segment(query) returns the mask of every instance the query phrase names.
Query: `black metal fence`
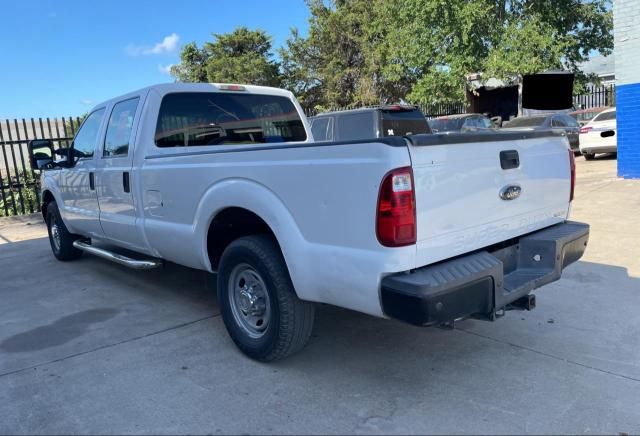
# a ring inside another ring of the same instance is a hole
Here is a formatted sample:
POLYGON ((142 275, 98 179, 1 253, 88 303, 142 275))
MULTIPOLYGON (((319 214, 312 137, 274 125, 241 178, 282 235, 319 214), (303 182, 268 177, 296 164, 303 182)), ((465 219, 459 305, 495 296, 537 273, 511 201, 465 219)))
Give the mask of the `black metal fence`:
POLYGON ((29 159, 28 142, 33 139, 51 139, 54 144, 54 148, 67 147, 80 123, 80 117, 63 117, 55 119, 48 118, 0 120, 0 217, 32 213, 40 211, 39 186, 39 179, 30 166, 29 159))
POLYGON ((599 87, 592 87, 588 88, 586 93, 577 95, 574 95, 574 106, 578 109, 586 109, 609 106, 615 106, 615 85, 604 85, 599 87))

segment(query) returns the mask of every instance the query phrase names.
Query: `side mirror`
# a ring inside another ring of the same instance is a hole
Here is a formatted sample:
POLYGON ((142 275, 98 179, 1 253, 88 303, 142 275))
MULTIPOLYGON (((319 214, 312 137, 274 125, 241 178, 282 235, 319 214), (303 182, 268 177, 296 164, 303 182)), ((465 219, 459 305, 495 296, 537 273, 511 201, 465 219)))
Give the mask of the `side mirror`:
POLYGON ((32 170, 41 170, 51 165, 54 160, 53 142, 49 139, 35 139, 28 142, 29 157, 32 170))
POLYGON ((54 151, 54 154, 60 156, 60 160, 55 161, 56 166, 64 167, 69 168, 73 166, 74 162, 73 156, 74 150, 71 146, 67 148, 60 148, 54 151))

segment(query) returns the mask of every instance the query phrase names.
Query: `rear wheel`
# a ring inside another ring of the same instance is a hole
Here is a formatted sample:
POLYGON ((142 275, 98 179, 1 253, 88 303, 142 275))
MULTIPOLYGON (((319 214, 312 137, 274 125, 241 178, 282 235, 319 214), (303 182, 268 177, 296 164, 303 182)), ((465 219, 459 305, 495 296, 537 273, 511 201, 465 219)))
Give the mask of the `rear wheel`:
POLYGON ((593 160, 595 157, 595 153, 583 153, 585 160, 593 160))
POLYGON ((231 338, 241 351, 251 358, 262 361, 274 361, 285 357, 301 349, 307 342, 311 334, 314 318, 314 307, 312 303, 303 301, 296 296, 284 259, 276 242, 271 237, 264 235, 258 235, 239 238, 227 247, 221 258, 217 282, 218 298, 223 320, 231 338))
POLYGON ((73 246, 73 242, 80 237, 70 233, 66 227, 61 217, 56 202, 51 202, 47 207, 47 217, 46 221, 50 244, 54 255, 58 260, 65 261, 73 260, 78 258, 82 255, 82 251, 73 246))

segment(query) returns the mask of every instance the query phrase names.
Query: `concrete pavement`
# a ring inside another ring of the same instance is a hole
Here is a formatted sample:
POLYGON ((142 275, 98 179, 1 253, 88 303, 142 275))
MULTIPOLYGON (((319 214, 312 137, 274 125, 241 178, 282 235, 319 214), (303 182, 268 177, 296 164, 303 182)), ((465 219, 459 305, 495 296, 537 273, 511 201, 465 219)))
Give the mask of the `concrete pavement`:
POLYGON ((319 307, 312 340, 303 351, 277 364, 258 364, 242 356, 229 340, 218 312, 213 275, 173 265, 154 271, 132 271, 89 256, 68 264, 54 260, 38 217, 0 221, 0 433, 166 433, 620 433, 640 433, 640 228, 640 182, 615 178, 615 159, 601 158, 588 162, 578 157, 578 182, 572 218, 589 222, 593 228, 586 257, 566 270, 563 279, 537 291, 538 308, 531 312, 511 312, 495 323, 468 320, 457 324, 455 330, 422 329, 326 306, 319 307))

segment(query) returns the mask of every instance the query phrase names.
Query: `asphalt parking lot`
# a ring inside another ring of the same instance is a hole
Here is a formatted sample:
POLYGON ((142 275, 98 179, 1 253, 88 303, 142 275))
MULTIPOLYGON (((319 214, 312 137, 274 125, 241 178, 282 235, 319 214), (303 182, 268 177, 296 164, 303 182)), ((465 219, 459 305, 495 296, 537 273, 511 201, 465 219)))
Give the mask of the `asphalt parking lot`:
POLYGON ((319 307, 312 339, 304 351, 276 364, 258 364, 244 357, 232 344, 225 331, 216 302, 214 279, 211 275, 173 265, 147 272, 134 271, 88 256, 71 263, 58 263, 52 255, 39 217, 0 220, 0 433, 119 433, 507 433, 640 433, 640 182, 615 178, 616 159, 605 157, 589 162, 577 158, 578 180, 572 218, 592 224, 587 255, 566 270, 563 279, 537 291, 538 308, 530 312, 511 312, 495 323, 469 320, 456 324, 455 330, 422 329, 326 306, 319 307))

